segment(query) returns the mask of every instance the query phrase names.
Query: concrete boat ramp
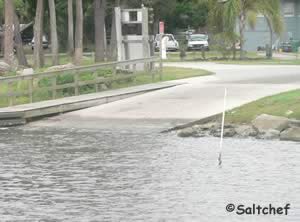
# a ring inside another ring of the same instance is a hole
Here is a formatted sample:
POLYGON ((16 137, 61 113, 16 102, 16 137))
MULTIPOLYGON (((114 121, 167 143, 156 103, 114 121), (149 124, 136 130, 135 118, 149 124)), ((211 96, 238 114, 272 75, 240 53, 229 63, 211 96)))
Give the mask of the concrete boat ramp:
POLYGON ((168 88, 176 86, 183 84, 182 82, 164 82, 162 83, 158 83, 132 87, 114 90, 112 90, 96 93, 59 99, 40 102, 29 104, 21 105, 10 107, 0 109, 0 127, 5 127, 26 124, 29 120, 46 117, 47 116, 55 115, 73 111, 106 104, 139 95, 154 91, 168 88))
POLYGON ((0 122, 4 123, 23 124, 26 120, 57 114, 68 112, 69 113, 48 119, 44 121, 40 121, 30 124, 38 126, 73 127, 85 128, 113 126, 135 126, 139 124, 143 126, 159 126, 166 129, 215 115, 223 111, 224 89, 228 89, 227 109, 231 109, 264 97, 291 90, 300 89, 300 75, 299 66, 265 65, 254 66, 252 65, 228 65, 208 63, 170 63, 165 65, 185 68, 206 69, 215 73, 215 75, 178 80, 165 83, 158 83, 105 92, 77 97, 73 97, 39 103, 8 108, 4 109, 0 109, 0 122))

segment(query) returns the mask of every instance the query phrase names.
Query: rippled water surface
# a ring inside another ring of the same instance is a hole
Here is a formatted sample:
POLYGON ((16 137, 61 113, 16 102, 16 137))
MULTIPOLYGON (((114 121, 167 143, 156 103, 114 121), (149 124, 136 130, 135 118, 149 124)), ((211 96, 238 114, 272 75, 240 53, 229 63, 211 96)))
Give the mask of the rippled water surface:
POLYGON ((0 130, 0 221, 198 221, 300 221, 300 180, 299 171, 300 143, 290 143, 244 140, 225 140, 222 168, 217 167, 218 140, 213 138, 191 139, 182 139, 172 134, 159 134, 160 129, 152 128, 93 129, 85 130, 74 129, 34 128, 25 128, 0 130), (290 202, 292 208, 288 216, 239 216, 233 213, 227 213, 225 208, 228 203, 250 205, 254 203, 264 205, 273 204, 280 207, 290 202))

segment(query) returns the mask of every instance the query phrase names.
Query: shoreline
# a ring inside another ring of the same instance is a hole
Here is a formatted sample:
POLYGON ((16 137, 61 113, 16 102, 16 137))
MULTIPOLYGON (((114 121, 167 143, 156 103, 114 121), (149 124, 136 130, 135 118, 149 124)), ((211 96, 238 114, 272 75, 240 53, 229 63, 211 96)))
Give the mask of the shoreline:
MULTIPOLYGON (((289 141, 300 142, 300 121, 295 119, 291 119, 283 117, 262 114, 257 117, 249 124, 241 124, 225 123, 224 130, 224 138, 251 138, 261 140, 272 140, 289 141)), ((165 132, 169 132, 176 131, 178 136, 184 138, 192 137, 196 138, 207 137, 221 137, 221 114, 212 116, 187 124, 176 127, 165 132)))

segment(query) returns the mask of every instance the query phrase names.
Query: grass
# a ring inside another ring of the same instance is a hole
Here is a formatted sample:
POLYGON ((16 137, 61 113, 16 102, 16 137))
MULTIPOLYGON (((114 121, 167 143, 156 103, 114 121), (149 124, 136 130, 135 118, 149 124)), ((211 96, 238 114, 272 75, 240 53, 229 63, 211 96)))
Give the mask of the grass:
MULTIPOLYGON (((121 80, 111 82, 107 84, 107 88, 103 88, 103 91, 109 89, 116 89, 152 83, 155 82, 175 80, 192 77, 203 76, 213 74, 210 72, 205 70, 195 69, 181 68, 165 67, 163 70, 162 80, 161 81, 158 72, 150 73, 140 73, 134 78, 131 77, 121 80)), ((48 89, 51 88, 51 83, 52 79, 50 77, 46 77, 39 80, 35 80, 33 84, 34 91, 33 96, 34 103, 35 102, 53 99, 52 98, 52 92, 48 89)), ((25 80, 14 83, 11 87, 15 93, 26 93, 28 90, 28 82, 25 80)), ((7 83, 1 83, 0 85, 0 107, 7 107, 9 103, 8 99, 1 96, 2 95, 8 92, 9 87, 7 83)), ((75 82, 72 74, 66 73, 57 76, 56 80, 58 85, 62 85, 75 82)), ((75 92, 74 88, 67 88, 65 89, 57 90, 56 94, 56 98, 61 98, 65 97, 74 96, 75 92)), ((79 88, 80 94, 85 94, 92 93, 96 92, 96 87, 94 83, 90 85, 86 85, 79 88)), ((79 77, 80 81, 93 80, 95 77, 94 73, 90 72, 80 73, 79 77)), ((112 70, 109 69, 97 70, 97 77, 112 77, 112 70)), ((29 96, 18 96, 15 100, 14 104, 24 104, 29 103, 29 96)), ((125 73, 121 73, 116 76, 121 76, 126 77, 125 73)))
MULTIPOLYGON (((203 59, 202 52, 200 51, 192 51, 190 52, 186 52, 186 58, 185 56, 184 60, 181 60, 179 52, 168 52, 168 59, 164 61, 169 62, 173 62, 192 61, 206 61, 203 59)), ((223 55, 219 52, 215 51, 207 51, 206 50, 205 55, 206 60, 211 61, 218 61, 222 62, 223 61, 228 61, 221 59, 223 55)), ((250 60, 251 59, 263 58, 264 57, 258 56, 256 52, 247 52, 247 56, 250 60)), ((237 52, 237 56, 238 58, 238 54, 237 52)))
MULTIPOLYGON (((169 52, 168 55, 168 59, 164 61, 167 62, 197 62, 209 61, 221 64, 228 64, 249 65, 300 65, 300 56, 298 60, 295 54, 291 54, 291 55, 295 55, 295 59, 277 59, 279 58, 268 59, 264 56, 256 54, 258 53, 256 52, 247 52, 246 56, 247 58, 248 59, 240 60, 239 59, 233 60, 232 58, 226 59, 222 59, 222 54, 216 51, 211 51, 205 52, 206 54, 206 60, 203 59, 201 51, 196 51, 194 52, 187 52, 187 55, 184 60, 180 60, 179 52, 169 52)), ((239 58, 239 54, 237 51, 237 58, 239 58)))
POLYGON ((300 120, 300 89, 295 90, 279 94, 261 99, 250 103, 227 112, 226 120, 228 123, 241 124, 249 124, 253 120, 260 114, 267 114, 276 116, 280 116, 300 120))
POLYGON ((275 58, 271 59, 262 58, 260 59, 255 59, 237 60, 226 60, 216 61, 216 63, 223 64, 228 64, 247 65, 300 65, 300 59, 279 59, 275 58))

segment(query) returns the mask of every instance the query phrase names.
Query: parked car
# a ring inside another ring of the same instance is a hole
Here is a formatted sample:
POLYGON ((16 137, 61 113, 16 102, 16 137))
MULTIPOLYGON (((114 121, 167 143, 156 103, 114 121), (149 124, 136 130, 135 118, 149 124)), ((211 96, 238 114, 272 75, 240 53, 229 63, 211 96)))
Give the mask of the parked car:
MULTIPOLYGON (((44 35, 42 39, 43 41, 42 45, 43 43, 43 47, 44 49, 48 49, 49 47, 49 43, 45 35, 44 35)), ((34 41, 35 43, 34 37, 31 42, 32 50, 34 49, 34 41)))
POLYGON ((280 50, 281 48, 282 52, 292 52, 293 51, 292 44, 289 42, 285 42, 280 45, 280 50))
MULTIPOLYGON (((167 51, 175 51, 179 50, 179 44, 178 42, 173 35, 174 34, 165 34, 164 36, 168 37, 167 47, 167 51)), ((156 51, 159 51, 160 47, 161 35, 157 34, 159 35, 156 35, 155 40, 155 47, 156 51)))
POLYGON ((188 43, 188 50, 200 50, 204 49, 208 51, 209 50, 208 35, 202 34, 193 34, 189 36, 188 43))

